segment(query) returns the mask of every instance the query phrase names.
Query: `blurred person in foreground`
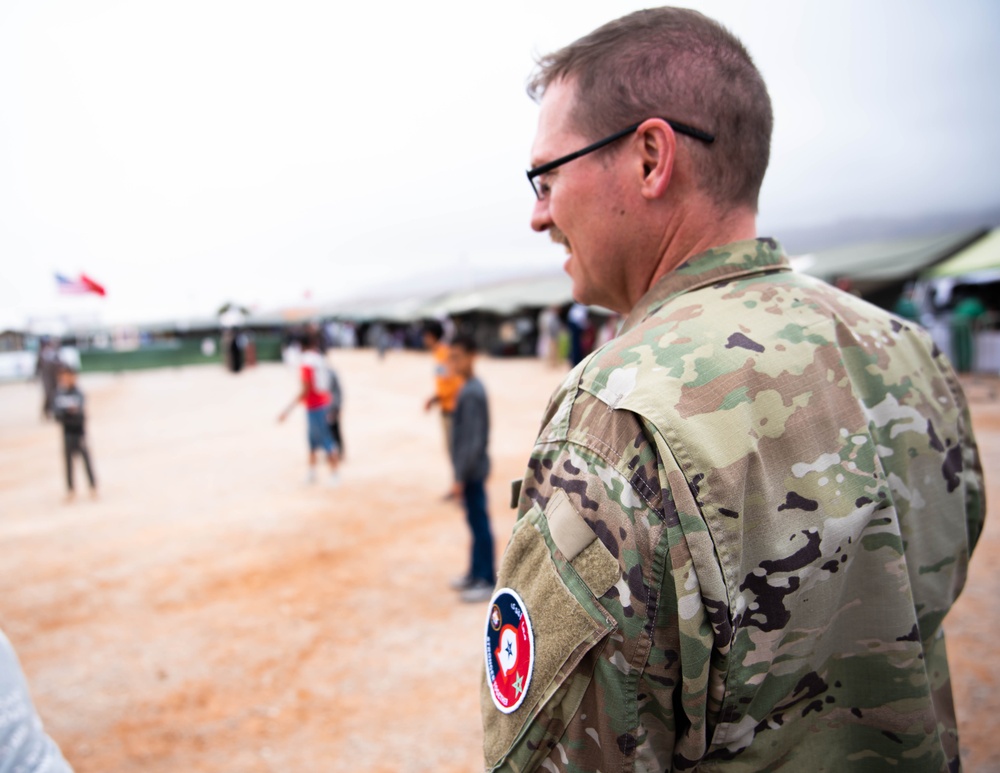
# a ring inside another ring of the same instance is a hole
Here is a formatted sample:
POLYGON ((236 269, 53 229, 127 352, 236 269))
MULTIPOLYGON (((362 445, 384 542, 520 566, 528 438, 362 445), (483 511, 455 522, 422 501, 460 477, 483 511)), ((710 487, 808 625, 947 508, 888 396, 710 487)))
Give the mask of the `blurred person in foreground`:
POLYGON ((77 375, 74 369, 69 366, 62 366, 59 371, 57 388, 53 398, 53 407, 55 419, 62 425, 65 474, 67 489, 66 499, 71 502, 75 497, 74 477, 73 472, 74 457, 78 455, 82 458, 92 497, 97 497, 97 487, 86 436, 85 398, 77 384, 77 375))
POLYGON ((484 386, 474 373, 474 362, 477 348, 473 337, 459 334, 452 342, 449 355, 451 370, 464 381, 457 398, 451 428, 450 446, 454 472, 453 496, 463 502, 472 538, 469 572, 452 582, 452 588, 460 591, 462 600, 468 602, 484 601, 490 598, 494 587, 495 575, 494 546, 487 508, 485 485, 490 469, 488 450, 490 424, 488 402, 484 386))
POLYGON ((566 247, 575 300, 626 315, 620 335, 575 368, 552 398, 519 492, 517 524, 503 558, 487 622, 482 704, 488 769, 568 771, 956 771, 961 761, 941 622, 961 590, 984 517, 983 482, 967 406, 952 368, 921 329, 792 268, 777 241, 756 235, 757 200, 769 155, 772 113, 766 86, 742 44, 720 25, 693 10, 662 8, 632 13, 541 59, 530 89, 542 106, 528 174, 537 195, 530 224, 566 247))
POLYGON ((321 449, 325 454, 330 471, 328 482, 331 486, 339 486, 339 455, 330 432, 329 417, 332 404, 332 373, 319 349, 318 335, 314 332, 307 332, 303 338, 300 362, 300 392, 279 416, 279 422, 284 422, 292 410, 301 402, 307 410, 307 440, 309 449, 307 483, 311 484, 316 481, 317 454, 321 449))
MULTIPOLYGON (((450 361, 450 347, 444 340, 444 330, 442 324, 434 319, 425 324, 423 332, 423 342, 426 349, 431 352, 434 362, 434 394, 427 399, 424 406, 425 412, 430 412, 436 405, 440 411, 445 447, 451 457, 452 419, 458 395, 463 385, 463 378, 453 370, 450 361)), ((453 492, 448 492, 445 498, 450 498, 453 492)))
POLYGON ((0 631, 0 773, 72 773, 72 769, 63 757, 57 745, 44 731, 41 720, 32 702, 28 686, 13 647, 2 631, 0 631))

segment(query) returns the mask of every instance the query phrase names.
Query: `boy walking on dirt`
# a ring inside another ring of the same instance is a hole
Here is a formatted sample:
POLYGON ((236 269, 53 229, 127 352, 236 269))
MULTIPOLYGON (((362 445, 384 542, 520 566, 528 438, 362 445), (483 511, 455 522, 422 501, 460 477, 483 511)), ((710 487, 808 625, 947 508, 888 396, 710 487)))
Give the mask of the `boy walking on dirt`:
POLYGON ((490 462, 487 450, 489 438, 489 415, 487 397, 482 383, 474 374, 475 341, 470 336, 460 335, 452 342, 450 356, 452 370, 465 381, 456 402, 451 431, 451 452, 454 470, 453 496, 463 502, 472 536, 470 568, 468 574, 452 582, 452 587, 461 591, 461 599, 467 602, 486 601, 491 597, 495 583, 494 550, 484 486, 490 470, 490 462))
POLYGON ((322 354, 320 354, 318 335, 310 332, 304 339, 301 360, 301 391, 279 416, 279 422, 283 422, 299 402, 303 403, 307 411, 307 434, 309 449, 309 469, 307 483, 315 483, 316 475, 317 452, 321 449, 325 452, 328 464, 331 472, 329 482, 334 486, 339 484, 339 454, 331 436, 328 417, 332 403, 331 386, 331 373, 322 354))
POLYGON ((57 388, 53 400, 54 417, 63 426, 65 472, 67 487, 67 501, 71 501, 75 496, 73 473, 73 457, 78 455, 82 457, 89 483, 91 496, 96 497, 97 489, 90 456, 86 441, 85 428, 84 394, 78 389, 76 372, 70 366, 63 366, 59 371, 57 388))

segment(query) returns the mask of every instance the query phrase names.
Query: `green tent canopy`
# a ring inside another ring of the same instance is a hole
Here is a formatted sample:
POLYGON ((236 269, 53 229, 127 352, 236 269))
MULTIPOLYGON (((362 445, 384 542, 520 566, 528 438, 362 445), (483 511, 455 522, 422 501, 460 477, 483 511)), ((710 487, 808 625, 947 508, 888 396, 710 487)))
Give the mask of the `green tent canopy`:
POLYGON ((923 278, 928 279, 944 277, 954 277, 987 271, 1000 272, 1000 229, 994 229, 982 238, 976 241, 946 261, 937 265, 923 274, 923 278))
POLYGON ((819 251, 792 259, 793 268, 831 282, 841 278, 848 278, 855 289, 865 294, 915 278, 926 270, 948 259, 979 240, 986 229, 973 229, 932 236, 912 237, 852 245, 819 251))

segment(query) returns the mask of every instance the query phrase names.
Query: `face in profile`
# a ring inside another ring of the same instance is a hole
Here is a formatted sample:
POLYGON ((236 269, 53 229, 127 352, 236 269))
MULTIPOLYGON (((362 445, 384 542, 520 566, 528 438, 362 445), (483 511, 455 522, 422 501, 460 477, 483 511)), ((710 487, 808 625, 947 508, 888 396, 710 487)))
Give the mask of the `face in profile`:
POLYGON ((467 351, 462 346, 452 346, 449 355, 449 363, 453 372, 457 375, 466 379, 470 377, 472 373, 473 354, 467 351))
MULTIPOLYGON (((617 310, 628 310, 627 292, 623 286, 622 253, 628 231, 624 218, 627 208, 623 203, 624 189, 629 165, 620 161, 622 157, 601 151, 575 159, 536 179, 541 198, 535 200, 530 225, 537 232, 548 232, 553 241, 565 248, 567 255, 564 268, 573 281, 573 298, 581 303, 600 305, 617 310)), ((538 127, 531 155, 531 163, 536 166, 550 162, 582 148, 592 140, 578 131, 573 116, 575 85, 558 80, 548 87, 542 99, 538 127)))

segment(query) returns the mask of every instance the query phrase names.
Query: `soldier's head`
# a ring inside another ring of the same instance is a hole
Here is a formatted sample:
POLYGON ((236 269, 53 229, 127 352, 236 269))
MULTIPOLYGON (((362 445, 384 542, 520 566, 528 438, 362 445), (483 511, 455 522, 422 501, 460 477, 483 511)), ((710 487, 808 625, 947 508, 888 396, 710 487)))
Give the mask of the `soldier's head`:
POLYGON ((435 320, 430 320, 423 325, 423 340, 426 348, 430 349, 437 345, 443 338, 443 327, 441 323, 435 320))
POLYGON ((461 378, 467 379, 473 375, 475 357, 477 350, 477 345, 474 338, 470 335, 462 333, 455 336, 451 343, 449 354, 449 360, 452 371, 461 378))
POLYGON ((542 106, 531 158, 533 172, 606 139, 607 143, 533 177, 537 199, 530 223, 535 230, 546 231, 571 254, 566 268, 574 280, 574 293, 580 302, 598 303, 626 313, 647 287, 639 287, 650 254, 687 243, 698 251, 718 244, 704 244, 706 227, 720 230, 718 223, 752 223, 769 157, 773 113, 765 84, 741 42, 718 23, 689 9, 661 8, 636 12, 611 22, 566 47, 540 59, 528 91, 542 106))

